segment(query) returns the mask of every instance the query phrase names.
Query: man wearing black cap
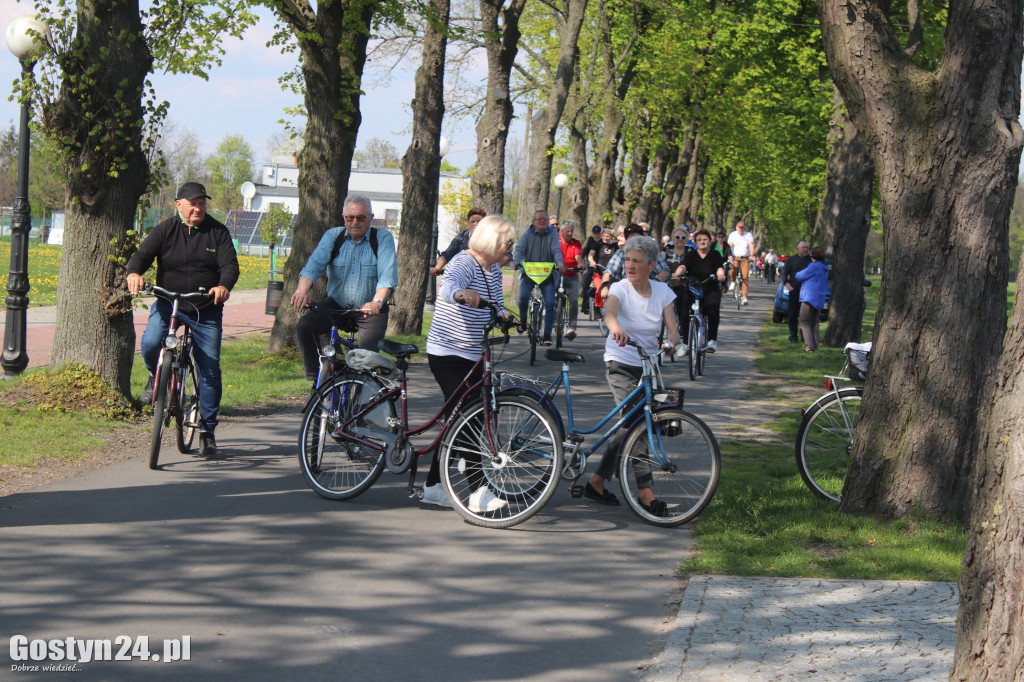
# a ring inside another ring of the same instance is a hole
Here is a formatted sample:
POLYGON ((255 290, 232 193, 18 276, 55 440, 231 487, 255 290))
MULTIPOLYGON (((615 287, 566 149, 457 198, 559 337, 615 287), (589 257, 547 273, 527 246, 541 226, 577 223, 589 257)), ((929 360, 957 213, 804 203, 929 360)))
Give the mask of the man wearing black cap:
MULTIPOLYGON (((206 213, 206 202, 209 196, 202 184, 191 182, 181 185, 176 196, 177 215, 158 224, 144 240, 126 266, 128 291, 136 295, 146 285, 142 275, 157 261, 157 286, 179 293, 192 293, 202 288, 211 296, 211 302, 197 311, 181 305, 178 316, 192 330, 200 393, 200 440, 203 456, 215 455, 217 451, 214 437, 222 391, 220 356, 223 305, 239 277, 239 265, 229 231, 224 225, 206 213)), ((169 326, 171 303, 158 297, 151 307, 149 320, 141 342, 142 356, 150 374, 141 397, 143 403, 152 402, 154 376, 161 347, 169 326)))

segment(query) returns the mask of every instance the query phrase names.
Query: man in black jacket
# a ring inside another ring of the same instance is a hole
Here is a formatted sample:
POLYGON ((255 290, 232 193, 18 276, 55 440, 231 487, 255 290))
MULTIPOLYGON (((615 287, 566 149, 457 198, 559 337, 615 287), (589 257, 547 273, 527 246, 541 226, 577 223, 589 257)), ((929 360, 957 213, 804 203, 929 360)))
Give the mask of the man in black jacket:
MULTIPOLYGON (((176 196, 177 215, 158 224, 145 239, 126 265, 128 289, 135 295, 146 285, 143 275, 156 259, 157 265, 156 282, 158 286, 178 293, 191 293, 203 288, 213 301, 197 310, 190 310, 188 305, 180 306, 178 316, 192 331, 200 394, 200 440, 203 456, 215 455, 217 451, 214 437, 222 391, 220 360, 223 306, 239 276, 239 265, 230 234, 226 227, 206 213, 206 201, 209 197, 203 185, 189 181, 180 187, 176 196)), ((168 329, 172 303, 158 297, 151 307, 149 320, 141 342, 142 356, 150 374, 142 394, 142 403, 151 402, 159 353, 168 329)))
POLYGON ((796 247, 798 253, 787 260, 781 272, 781 281, 789 293, 787 322, 789 330, 789 341, 795 343, 799 341, 799 319, 800 303, 799 299, 801 283, 795 276, 797 272, 801 271, 811 263, 810 250, 809 244, 805 241, 799 241, 796 247))

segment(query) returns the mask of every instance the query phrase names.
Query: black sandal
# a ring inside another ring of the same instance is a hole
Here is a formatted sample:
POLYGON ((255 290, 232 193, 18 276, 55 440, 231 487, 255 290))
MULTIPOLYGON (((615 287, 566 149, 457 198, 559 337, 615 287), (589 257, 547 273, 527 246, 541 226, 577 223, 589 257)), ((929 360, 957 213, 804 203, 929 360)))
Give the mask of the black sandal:
POLYGON ((599 493, 588 481, 584 488, 584 496, 601 504, 611 506, 619 506, 620 503, 615 495, 606 489, 599 493))

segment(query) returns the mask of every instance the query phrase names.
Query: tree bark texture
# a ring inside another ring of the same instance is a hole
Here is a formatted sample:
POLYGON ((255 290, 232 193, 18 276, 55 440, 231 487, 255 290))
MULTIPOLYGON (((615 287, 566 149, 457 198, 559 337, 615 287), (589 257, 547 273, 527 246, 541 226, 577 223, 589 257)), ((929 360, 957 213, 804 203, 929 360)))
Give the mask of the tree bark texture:
POLYGON ((872 188, 874 177, 874 167, 853 123, 847 115, 839 91, 835 88, 833 100, 834 111, 832 127, 830 131, 830 154, 826 170, 826 190, 824 206, 820 214, 817 244, 832 250, 832 295, 830 304, 829 323, 825 330, 823 345, 840 348, 851 342, 860 342, 865 299, 863 285, 865 245, 871 222, 872 188))
POLYGON ((474 206, 481 208, 489 214, 502 214, 504 207, 505 159, 509 126, 514 112, 510 94, 511 76, 521 34, 518 25, 526 0, 513 0, 503 9, 504 0, 480 0, 481 23, 487 60, 487 89, 484 102, 484 111, 477 125, 477 154, 476 171, 470 179, 474 206))
MULTIPOLYGON (((580 106, 571 108, 577 112, 570 122, 568 129, 572 167, 572 177, 570 185, 569 206, 569 214, 576 224, 578 229, 582 229, 584 239, 590 236, 589 225, 601 223, 588 223, 589 191, 589 166, 587 158, 587 142, 584 131, 585 121, 584 107, 580 106)), ((579 91, 578 84, 574 90, 579 91)))
MULTIPOLYGON (((302 149, 298 156, 298 180, 299 208, 296 216, 291 254, 285 263, 283 301, 288 301, 297 286, 299 274, 326 230, 343 224, 343 202, 347 192, 357 134, 361 121, 359 106, 361 78, 365 64, 370 23, 381 2, 377 0, 364 0, 356 3, 319 3, 315 12, 307 3, 274 2, 275 12, 295 33, 302 57, 301 69, 305 86, 304 103, 307 117, 302 149)), ((294 330, 299 313, 286 304, 279 307, 271 333, 269 351, 294 346, 294 330)), ((314 301, 325 297, 324 280, 316 283, 311 294, 314 301)))
POLYGON ((137 202, 148 185, 149 166, 142 150, 143 86, 154 61, 144 38, 138 2, 113 3, 84 1, 78 3, 77 32, 69 52, 60 59, 64 74, 60 94, 51 107, 44 108, 44 124, 53 137, 71 139, 67 178, 71 205, 66 218, 63 251, 58 273, 57 310, 51 367, 77 361, 94 370, 123 395, 130 396, 130 379, 135 343, 131 298, 126 289, 123 267, 131 253, 126 233, 132 225, 137 202))
POLYGON ((873 338, 875 347, 840 510, 901 517, 915 510, 933 518, 969 518, 971 463, 979 441, 979 406, 986 404, 1005 329, 1008 258, 1008 220, 1024 136, 1019 123, 1023 8, 1020 0, 951 1, 941 65, 935 73, 924 72, 902 51, 887 15, 888 5, 864 0, 819 0, 819 16, 830 70, 878 172, 885 239, 885 268, 873 338))
MULTIPOLYGON (((703 172, 707 164, 701 144, 701 136, 697 130, 692 137, 692 148, 685 169, 685 181, 682 185, 682 194, 677 204, 671 204, 672 208, 676 210, 675 225, 683 222, 696 226, 702 203, 703 189, 703 172)), ((686 157, 686 146, 680 156, 681 163, 686 157)), ((691 144, 690 137, 687 137, 687 147, 691 144)), ((666 210, 666 216, 671 214, 666 210)))
POLYGON ((546 105, 531 124, 532 131, 529 149, 529 168, 526 185, 524 207, 526 214, 532 215, 535 210, 547 210, 549 198, 552 159, 550 152, 554 145, 557 128, 570 92, 578 56, 578 39, 584 18, 587 0, 564 0, 565 13, 556 13, 556 24, 560 41, 556 68, 553 75, 546 105))
POLYGON ((428 24, 423 38, 422 60, 415 77, 415 96, 412 107, 413 113, 412 141, 401 161, 403 177, 403 196, 400 237, 397 258, 400 285, 395 289, 395 305, 390 312, 389 333, 411 335, 419 335, 422 331, 425 289, 430 262, 432 235, 436 219, 440 165, 439 145, 445 108, 443 99, 445 55, 450 8, 449 0, 430 0, 430 9, 433 19, 428 24))
MULTIPOLYGON (((980 681, 1024 680, 1024 436, 1024 306, 1016 305, 1005 339, 982 434, 976 467, 975 492, 969 540, 959 581, 960 598, 953 669, 950 679, 980 681)), ((1018 270, 1017 291, 1024 291, 1024 266, 1018 270)))

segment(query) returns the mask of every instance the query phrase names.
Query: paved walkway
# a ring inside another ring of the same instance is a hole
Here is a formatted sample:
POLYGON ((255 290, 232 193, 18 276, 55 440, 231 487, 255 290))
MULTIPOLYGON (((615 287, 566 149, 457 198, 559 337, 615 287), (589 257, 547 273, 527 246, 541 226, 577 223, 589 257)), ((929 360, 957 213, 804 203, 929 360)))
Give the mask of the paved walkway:
MULTIPOLYGON (((225 306, 223 323, 224 335, 228 336, 271 328, 274 318, 265 314, 266 289, 234 291, 225 306)), ((28 368, 45 366, 50 363, 56 316, 56 306, 51 306, 29 307, 27 314, 26 350, 29 357, 28 368)), ((144 329, 148 320, 148 309, 137 308, 134 314, 134 323, 136 334, 136 351, 138 351, 144 329)))
POLYGON ((768 578, 701 575, 691 577, 664 650, 646 682, 721 681, 803 681, 809 679, 848 681, 947 680, 952 666, 958 594, 956 583, 768 578))

